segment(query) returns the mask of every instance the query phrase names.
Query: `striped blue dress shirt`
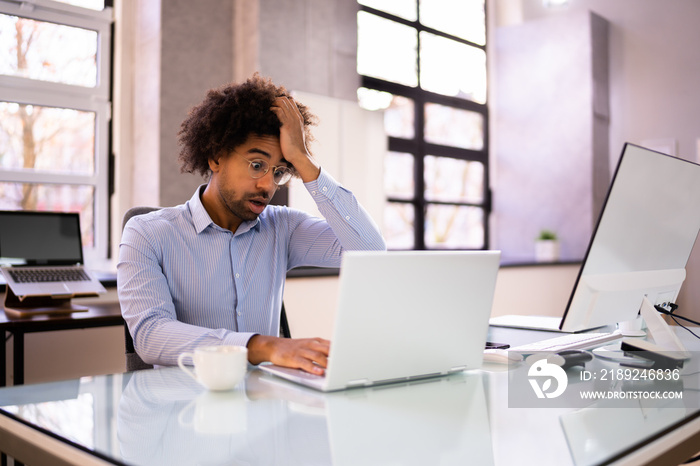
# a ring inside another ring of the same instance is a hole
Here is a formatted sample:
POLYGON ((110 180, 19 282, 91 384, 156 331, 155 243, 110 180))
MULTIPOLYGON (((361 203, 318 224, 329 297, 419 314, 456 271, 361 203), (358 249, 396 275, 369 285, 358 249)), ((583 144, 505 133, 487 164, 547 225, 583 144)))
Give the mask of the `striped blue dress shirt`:
POLYGON ((282 206, 268 206, 256 220, 242 223, 234 233, 217 225, 211 220, 200 199, 201 186, 186 204, 134 217, 125 225, 120 246, 118 267, 118 290, 122 313, 133 337, 136 350, 145 362, 158 365, 175 365, 179 354, 199 346, 225 344, 246 346, 249 339, 256 334, 278 336, 285 277, 288 270, 301 266, 339 267, 343 250, 384 250, 386 246, 379 229, 351 192, 340 185, 323 170, 318 179, 305 185, 325 219, 316 218, 302 211, 282 206))

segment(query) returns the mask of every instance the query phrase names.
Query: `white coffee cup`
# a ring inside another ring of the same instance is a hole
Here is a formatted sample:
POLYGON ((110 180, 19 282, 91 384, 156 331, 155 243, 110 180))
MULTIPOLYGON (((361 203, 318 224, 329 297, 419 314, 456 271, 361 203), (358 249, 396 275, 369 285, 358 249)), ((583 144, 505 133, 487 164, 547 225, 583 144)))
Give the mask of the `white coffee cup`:
POLYGON ((247 369, 247 348, 239 346, 219 345, 221 346, 207 346, 196 348, 193 353, 187 352, 180 354, 178 358, 178 364, 181 369, 205 387, 211 390, 230 390, 243 380, 247 369), (183 361, 190 357, 194 365, 194 371, 187 367, 183 361))

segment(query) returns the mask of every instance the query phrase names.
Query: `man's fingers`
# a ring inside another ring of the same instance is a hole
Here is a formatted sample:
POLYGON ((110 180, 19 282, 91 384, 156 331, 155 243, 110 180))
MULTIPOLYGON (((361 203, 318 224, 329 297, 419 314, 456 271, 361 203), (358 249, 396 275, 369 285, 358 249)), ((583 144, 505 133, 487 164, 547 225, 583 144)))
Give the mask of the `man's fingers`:
POLYGON ((303 118, 297 106, 291 97, 277 97, 271 109, 278 117, 283 125, 287 119, 295 119, 301 123, 303 123, 303 118))
POLYGON ((313 339, 305 342, 305 347, 299 352, 299 356, 303 359, 311 362, 324 368, 327 367, 329 351, 330 349, 330 341, 319 339, 313 339))
POLYGON ((309 358, 301 357, 299 358, 298 363, 299 369, 303 370, 310 373, 319 375, 323 375, 327 366, 327 357, 323 356, 315 355, 319 357, 307 357, 309 358))
POLYGON ((273 362, 280 365, 298 368, 314 374, 322 375, 328 363, 328 357, 330 349, 330 341, 318 338, 308 339, 288 340, 284 341, 286 348, 282 353, 278 354, 279 360, 273 362))
POLYGON ((292 104, 290 103, 288 98, 284 97, 279 97, 275 99, 275 100, 271 108, 274 112, 280 116, 280 114, 286 115, 290 111, 292 110, 292 104))
POLYGON ((328 355, 330 350, 330 341, 325 339, 319 338, 315 338, 310 340, 310 345, 319 351, 323 352, 326 355, 328 355))

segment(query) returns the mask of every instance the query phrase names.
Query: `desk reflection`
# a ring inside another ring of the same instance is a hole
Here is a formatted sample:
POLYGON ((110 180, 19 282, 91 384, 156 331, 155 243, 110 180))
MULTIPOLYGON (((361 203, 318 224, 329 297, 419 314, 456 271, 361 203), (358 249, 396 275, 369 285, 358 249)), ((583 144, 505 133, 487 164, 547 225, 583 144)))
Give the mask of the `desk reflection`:
POLYGON ((229 393, 209 393, 179 370, 163 369, 133 373, 119 401, 117 430, 122 459, 128 463, 140 465, 214 464, 327 465, 357 465, 493 464, 492 445, 482 378, 480 374, 461 374, 403 385, 393 385, 325 394, 291 384, 255 370, 249 373, 243 385, 229 393))
POLYGON ((640 439, 648 438, 665 427, 681 420, 686 416, 686 409, 680 400, 672 400, 660 407, 657 403, 650 407, 646 407, 644 401, 636 400, 625 400, 613 403, 607 402, 600 402, 589 407, 566 414, 561 417, 561 424, 566 436, 572 458, 577 465, 599 464, 610 457, 611 452, 621 452, 637 444, 640 439))
MULTIPOLYGON (((141 465, 293 464, 297 461, 288 461, 296 453, 292 450, 295 433, 303 430, 311 440, 323 431, 315 432, 303 425, 305 421, 285 412, 282 401, 272 399, 252 400, 247 395, 247 381, 232 392, 213 393, 206 390, 177 368, 134 372, 119 401, 117 432, 122 459, 127 463, 141 465), (277 449, 282 447, 290 458, 280 457, 277 449), (291 426, 288 436, 279 426, 291 426)), ((321 454, 320 461, 315 460, 316 451, 311 451, 307 457, 310 464, 323 464, 328 455, 321 454)), ((326 443, 322 438, 316 440, 320 446, 326 443)))
MULTIPOLYGON (((630 393, 637 396, 626 399, 599 400, 587 407, 563 414, 560 420, 572 458, 577 465, 598 464, 610 459, 613 454, 620 454, 627 450, 638 448, 639 444, 674 425, 678 424, 697 410, 700 405, 700 397, 698 393, 698 382, 700 371, 698 359, 686 363, 677 380, 652 380, 624 381, 612 387, 622 393, 630 393)), ((593 387, 600 390, 610 390, 609 384, 594 384, 593 387)))

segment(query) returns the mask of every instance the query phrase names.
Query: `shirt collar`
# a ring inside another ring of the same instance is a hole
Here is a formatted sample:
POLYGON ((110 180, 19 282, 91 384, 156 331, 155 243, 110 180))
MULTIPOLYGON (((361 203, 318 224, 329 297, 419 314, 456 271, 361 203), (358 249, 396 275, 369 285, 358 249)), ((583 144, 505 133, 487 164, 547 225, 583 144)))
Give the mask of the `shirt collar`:
MULTIPOLYGON (((197 189, 190 200, 189 203, 193 224, 198 235, 199 234, 211 225, 216 228, 222 228, 215 224, 204 207, 201 200, 201 195, 208 184, 202 184, 197 189)), ((235 234, 238 235, 246 232, 252 229, 260 230, 260 216, 253 221, 243 222, 238 228, 235 234)), ((265 215, 264 211, 261 215, 265 215)))
POLYGON ((214 224, 212 220, 203 205, 200 197, 207 185, 203 184, 198 187, 188 203, 192 217, 192 221, 196 232, 199 234, 210 225, 214 224))

